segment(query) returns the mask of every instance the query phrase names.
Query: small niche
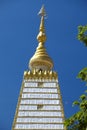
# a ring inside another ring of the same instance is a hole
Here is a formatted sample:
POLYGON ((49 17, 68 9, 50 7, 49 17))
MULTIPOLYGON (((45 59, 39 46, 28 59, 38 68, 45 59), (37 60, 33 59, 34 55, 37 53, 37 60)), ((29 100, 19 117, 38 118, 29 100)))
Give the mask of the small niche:
POLYGON ((43 108, 43 104, 38 104, 37 106, 37 110, 42 110, 43 108))
POLYGON ((43 87, 43 82, 39 82, 38 85, 39 87, 43 87))
POLYGON ((39 82, 38 85, 38 87, 43 87, 43 82, 39 82))
POLYGON ((42 69, 41 68, 37 71, 42 72, 42 69))

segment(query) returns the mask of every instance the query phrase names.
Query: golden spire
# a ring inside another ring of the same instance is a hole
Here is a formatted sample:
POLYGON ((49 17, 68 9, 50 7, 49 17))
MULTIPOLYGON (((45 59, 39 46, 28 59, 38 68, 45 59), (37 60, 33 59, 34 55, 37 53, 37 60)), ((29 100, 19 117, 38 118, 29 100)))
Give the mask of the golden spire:
POLYGON ((37 37, 38 42, 40 42, 44 43, 46 41, 46 37, 44 25, 44 18, 46 15, 46 13, 43 5, 42 7, 38 14, 39 15, 41 16, 41 21, 39 31, 39 33, 37 37))
POLYGON ((37 35, 37 39, 39 43, 35 53, 31 59, 30 58, 29 66, 31 70, 34 70, 35 68, 36 71, 41 70, 51 70, 53 66, 53 63, 51 59, 48 55, 44 46, 44 42, 46 41, 46 37, 44 25, 44 18, 46 15, 46 13, 43 5, 42 7, 38 14, 41 16, 41 21, 39 30, 39 34, 37 35))

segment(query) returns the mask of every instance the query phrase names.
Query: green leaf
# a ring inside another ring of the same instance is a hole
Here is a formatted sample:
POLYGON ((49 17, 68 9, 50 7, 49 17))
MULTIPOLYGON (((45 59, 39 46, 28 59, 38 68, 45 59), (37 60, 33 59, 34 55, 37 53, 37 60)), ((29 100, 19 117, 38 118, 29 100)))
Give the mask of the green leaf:
POLYGON ((79 73, 77 77, 81 79, 82 80, 87 82, 87 67, 86 67, 82 69, 79 73))
POLYGON ((87 90, 85 90, 85 93, 87 93, 87 90))
POLYGON ((81 104, 77 101, 74 101, 73 104, 73 106, 81 104))
POLYGON ((86 99, 86 95, 84 94, 80 96, 81 101, 82 100, 85 100, 86 99))
POLYGON ((79 40, 84 43, 85 46, 87 46, 87 33, 86 35, 87 29, 87 25, 85 26, 80 26, 82 25, 78 26, 78 37, 77 35, 78 40, 79 40))

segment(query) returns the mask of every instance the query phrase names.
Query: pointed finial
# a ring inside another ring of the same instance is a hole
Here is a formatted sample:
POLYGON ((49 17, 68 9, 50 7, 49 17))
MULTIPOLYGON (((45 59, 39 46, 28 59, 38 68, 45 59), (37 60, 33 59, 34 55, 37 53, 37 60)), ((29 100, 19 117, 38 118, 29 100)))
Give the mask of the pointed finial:
POLYGON ((44 25, 44 17, 46 16, 46 12, 44 8, 44 5, 43 5, 38 14, 39 15, 41 16, 41 21, 39 31, 39 33, 37 37, 38 42, 44 43, 46 41, 46 37, 44 25))
POLYGON ((44 16, 46 16, 46 12, 43 4, 42 7, 39 12, 38 15, 46 17, 44 16))

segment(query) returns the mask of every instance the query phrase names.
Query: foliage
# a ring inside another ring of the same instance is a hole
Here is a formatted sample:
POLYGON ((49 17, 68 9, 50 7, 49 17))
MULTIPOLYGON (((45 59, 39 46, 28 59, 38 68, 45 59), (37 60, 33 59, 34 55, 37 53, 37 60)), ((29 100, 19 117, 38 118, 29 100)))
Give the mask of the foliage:
MULTIPOLYGON (((78 106, 79 109, 78 112, 77 112, 69 118, 67 120, 66 118, 65 125, 67 129, 68 130, 87 130, 87 89, 84 94, 81 95, 78 101, 74 101, 73 104, 73 106, 78 106)), ((78 29, 78 39, 84 43, 86 47, 87 45, 87 33, 86 35, 87 29, 87 25, 85 26, 79 26, 78 29)), ((79 78, 83 81, 87 82, 87 67, 84 68, 79 72, 78 77, 79 78)))
POLYGON ((78 77, 79 78, 83 81, 86 81, 87 83, 87 67, 84 68, 79 72, 78 77))
MULTIPOLYGON (((84 94, 81 95, 78 101, 75 101, 73 102, 73 106, 78 106, 79 109, 80 110, 69 118, 67 120, 66 118, 65 125, 67 128, 67 130, 87 130, 87 89, 84 94)), ((79 73, 78 76, 81 80, 82 80, 87 82, 87 68, 82 69, 79 73)))
POLYGON ((75 101, 73 104, 74 106, 78 106, 79 107, 79 111, 65 121, 65 126, 66 126, 68 130, 86 130, 87 126, 87 94, 83 94, 82 96, 81 94, 79 101, 75 101))
POLYGON ((78 40, 79 40, 85 44, 86 47, 87 45, 87 25, 85 26, 79 26, 78 29, 78 40))

